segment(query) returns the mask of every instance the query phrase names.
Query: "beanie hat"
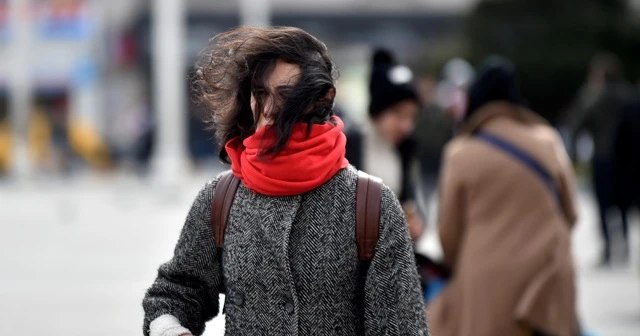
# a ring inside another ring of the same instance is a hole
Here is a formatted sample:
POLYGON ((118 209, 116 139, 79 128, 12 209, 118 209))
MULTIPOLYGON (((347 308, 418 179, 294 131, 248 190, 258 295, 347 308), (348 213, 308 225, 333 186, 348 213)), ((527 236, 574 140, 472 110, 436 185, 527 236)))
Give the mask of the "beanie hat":
POLYGON ((527 102, 521 93, 517 84, 517 79, 514 66, 509 60, 499 56, 492 56, 484 62, 475 80, 471 86, 468 95, 467 111, 464 118, 468 120, 470 116, 484 105, 493 101, 507 101, 517 105, 527 107, 527 102))
POLYGON ((420 104, 420 100, 415 87, 412 81, 414 76, 408 67, 402 65, 398 65, 393 56, 388 50, 382 49, 377 49, 373 55, 373 63, 370 81, 370 97, 369 114, 371 118, 376 118, 385 110, 394 105, 405 100, 414 100, 420 104))

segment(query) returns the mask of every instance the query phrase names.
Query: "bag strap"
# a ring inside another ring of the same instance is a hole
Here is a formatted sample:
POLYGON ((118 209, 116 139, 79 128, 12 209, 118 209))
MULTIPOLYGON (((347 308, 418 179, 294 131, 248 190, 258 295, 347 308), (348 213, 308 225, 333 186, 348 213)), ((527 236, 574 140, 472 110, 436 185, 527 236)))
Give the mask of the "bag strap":
MULTIPOLYGON (((381 180, 362 172, 358 172, 356 200, 356 241, 358 248, 359 257, 361 261, 369 261, 373 258, 379 234, 379 229, 382 189, 382 184, 381 180)), ((226 173, 219 181, 213 193, 211 212, 211 223, 214 235, 214 241, 217 248, 222 248, 224 244, 224 234, 233 201, 240 181, 231 173, 226 173)))
POLYGON ((481 131, 475 134, 476 138, 490 144, 508 154, 523 164, 541 180, 552 194, 556 203, 561 205, 561 199, 559 189, 556 184, 555 180, 552 175, 548 172, 546 168, 533 157, 527 153, 506 141, 488 132, 481 131))
POLYGON ((214 235, 214 241, 217 248, 222 248, 224 243, 224 235, 231 207, 240 181, 233 173, 229 172, 220 179, 214 191, 212 198, 211 215, 211 223, 214 235))
POLYGON ((382 184, 381 180, 363 172, 358 171, 356 202, 356 239, 360 261, 368 261, 372 260, 375 253, 375 249, 379 235, 379 227, 381 208, 382 184))

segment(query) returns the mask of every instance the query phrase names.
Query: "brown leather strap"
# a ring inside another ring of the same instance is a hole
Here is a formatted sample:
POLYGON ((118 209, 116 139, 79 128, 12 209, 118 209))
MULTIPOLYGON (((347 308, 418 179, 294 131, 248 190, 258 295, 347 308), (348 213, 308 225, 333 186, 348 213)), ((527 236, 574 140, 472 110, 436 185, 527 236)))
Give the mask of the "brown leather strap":
MULTIPOLYGON (((365 173, 359 171, 358 175, 356 201, 356 239, 359 256, 362 261, 371 261, 374 255, 379 233, 379 228, 381 204, 382 184, 380 180, 365 173)), ((224 244, 224 235, 232 204, 240 181, 232 173, 228 173, 220 179, 214 191, 212 199, 211 216, 211 222, 214 235, 215 247, 222 248, 224 244)))
POLYGON ((214 236, 215 247, 222 248, 224 243, 224 235, 231 207, 240 181, 230 171, 220 179, 213 193, 211 211, 211 223, 214 236))
POLYGON ((356 239, 360 260, 364 261, 368 261, 372 260, 375 253, 375 248, 378 240, 381 204, 382 184, 380 180, 367 174, 362 172, 358 172, 356 203, 356 239))

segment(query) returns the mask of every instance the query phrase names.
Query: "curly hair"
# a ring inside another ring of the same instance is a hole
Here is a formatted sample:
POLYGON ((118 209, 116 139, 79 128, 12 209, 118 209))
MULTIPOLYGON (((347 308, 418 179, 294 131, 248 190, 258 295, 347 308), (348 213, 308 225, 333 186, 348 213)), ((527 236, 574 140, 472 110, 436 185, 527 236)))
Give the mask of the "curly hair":
POLYGON ((263 154, 276 155, 284 148, 291 134, 295 123, 308 123, 310 128, 312 124, 329 122, 334 112, 334 95, 329 94, 332 89, 335 94, 335 84, 338 72, 323 43, 302 29, 290 27, 280 27, 268 29, 249 27, 240 27, 215 36, 201 53, 195 67, 195 73, 192 84, 195 100, 207 108, 206 120, 215 131, 219 149, 219 157, 223 162, 230 163, 224 145, 230 140, 236 137, 243 139, 255 133, 258 117, 262 112, 264 101, 268 98, 275 99, 277 110, 269 117, 273 122, 269 127, 274 128, 277 135, 277 141, 272 147, 263 149, 263 154), (266 81, 279 60, 300 66, 300 74, 297 83, 283 95, 275 96, 266 89, 266 81), (256 111, 252 111, 250 103, 252 92, 256 101, 256 111))

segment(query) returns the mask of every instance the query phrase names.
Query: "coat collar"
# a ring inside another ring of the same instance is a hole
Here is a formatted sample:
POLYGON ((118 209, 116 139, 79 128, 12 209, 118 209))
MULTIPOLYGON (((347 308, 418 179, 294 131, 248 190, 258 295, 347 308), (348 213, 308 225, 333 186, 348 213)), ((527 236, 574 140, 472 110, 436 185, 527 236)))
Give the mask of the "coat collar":
POLYGON ((495 101, 484 105, 468 120, 462 123, 458 129, 458 135, 469 135, 474 133, 483 127, 488 122, 497 118, 507 118, 518 121, 522 123, 532 125, 536 124, 549 125, 547 121, 528 109, 506 101, 495 101))

